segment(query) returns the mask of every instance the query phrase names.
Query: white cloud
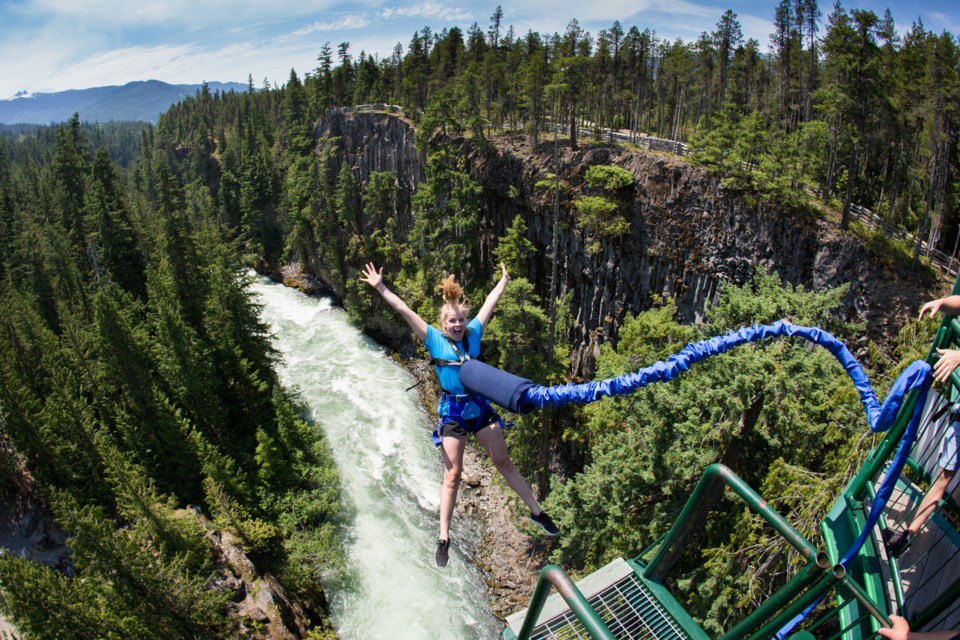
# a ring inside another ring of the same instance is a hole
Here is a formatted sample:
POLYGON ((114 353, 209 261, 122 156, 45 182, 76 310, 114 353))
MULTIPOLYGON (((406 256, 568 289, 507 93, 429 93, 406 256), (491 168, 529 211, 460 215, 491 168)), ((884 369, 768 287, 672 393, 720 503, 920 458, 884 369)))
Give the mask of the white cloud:
POLYGON ((52 75, 79 57, 83 57, 90 46, 102 46, 102 41, 93 34, 44 29, 28 33, 13 31, 0 40, 0 60, 4 61, 4 68, 0 78, 0 98, 5 98, 20 90, 28 90, 33 93, 46 92, 78 87, 60 86, 51 80, 52 75))
POLYGON ((368 26, 369 22, 364 16, 355 15, 344 16, 334 21, 321 21, 315 22, 305 27, 298 29, 291 34, 293 36, 299 36, 319 32, 362 29, 368 26))
POLYGON ((160 23, 182 23, 190 20, 191 10, 196 16, 198 5, 187 0, 161 0, 133 3, 122 0, 86 0, 80 3, 73 0, 33 0, 23 5, 20 14, 45 17, 45 22, 88 25, 95 24, 102 28, 113 30, 129 25, 150 26, 160 23))
MULTIPOLYGON (((940 29, 945 30, 957 36, 960 29, 960 22, 957 21, 957 15, 948 15, 938 11, 931 11, 924 20, 928 29, 930 25, 941 25, 940 29)), ((939 29, 934 28, 933 31, 939 34, 939 29)))
POLYGON ((86 87, 122 84, 137 79, 166 79, 173 71, 195 66, 197 50, 189 45, 175 46, 160 45, 151 47, 131 47, 102 52, 82 59, 59 68, 48 80, 58 87, 86 87))
POLYGON ((67 63, 53 66, 55 70, 39 77, 19 78, 12 85, 9 78, 4 77, 0 86, 0 97, 10 97, 18 90, 27 89, 33 92, 48 92, 98 86, 122 85, 135 80, 155 79, 174 84, 195 84, 205 81, 228 81, 245 82, 250 75, 258 87, 266 79, 273 85, 286 84, 291 69, 297 69, 300 76, 314 67, 318 48, 312 43, 285 43, 274 41, 270 43, 241 42, 213 49, 204 49, 194 45, 167 45, 130 47, 102 52, 67 63))
POLYGON ((381 10, 379 16, 385 19, 418 17, 435 18, 448 22, 465 21, 473 20, 472 13, 464 9, 453 7, 448 7, 432 2, 427 2, 419 5, 396 7, 386 7, 381 10))
POLYGON ((753 16, 738 16, 738 19, 741 24, 743 37, 745 41, 751 38, 756 39, 760 46, 759 49, 761 52, 765 51, 770 42, 770 37, 775 31, 774 25, 770 19, 753 16))

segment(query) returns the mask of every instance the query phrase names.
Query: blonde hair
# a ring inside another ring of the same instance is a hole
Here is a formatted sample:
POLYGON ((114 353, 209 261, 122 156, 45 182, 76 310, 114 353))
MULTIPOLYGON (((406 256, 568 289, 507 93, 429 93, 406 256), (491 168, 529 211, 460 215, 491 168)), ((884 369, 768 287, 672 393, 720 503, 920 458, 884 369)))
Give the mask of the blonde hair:
POLYGON ((464 296, 463 289, 455 280, 454 274, 451 274, 440 283, 439 288, 442 292, 444 300, 444 304, 440 308, 439 316, 441 329, 443 326, 443 321, 448 315, 459 311, 466 316, 470 310, 469 304, 464 296))

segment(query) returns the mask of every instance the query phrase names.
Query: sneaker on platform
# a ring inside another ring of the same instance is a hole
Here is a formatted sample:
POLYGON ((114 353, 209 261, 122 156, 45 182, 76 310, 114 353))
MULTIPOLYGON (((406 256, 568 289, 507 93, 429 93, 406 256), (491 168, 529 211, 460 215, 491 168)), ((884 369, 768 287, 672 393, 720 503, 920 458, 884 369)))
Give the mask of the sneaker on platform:
POLYGON ((896 558, 902 554, 913 538, 908 530, 896 532, 890 529, 884 529, 882 535, 884 541, 891 555, 896 558))

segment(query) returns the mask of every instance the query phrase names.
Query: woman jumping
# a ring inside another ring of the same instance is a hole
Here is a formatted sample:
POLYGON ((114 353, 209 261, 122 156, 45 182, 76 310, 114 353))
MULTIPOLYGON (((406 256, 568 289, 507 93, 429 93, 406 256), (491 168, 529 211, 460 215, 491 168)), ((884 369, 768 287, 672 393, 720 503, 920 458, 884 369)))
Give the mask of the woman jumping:
POLYGON ((383 270, 368 262, 361 279, 375 289, 392 308, 400 314, 430 353, 442 392, 438 407, 441 422, 433 435, 434 442, 441 450, 444 478, 440 496, 440 528, 435 557, 438 567, 446 566, 449 552, 449 527, 460 482, 467 434, 474 434, 484 447, 499 472, 530 510, 530 520, 541 527, 547 535, 556 536, 559 530, 534 497, 528 484, 510 460, 502 429, 502 419, 482 396, 467 393, 460 381, 460 363, 479 355, 482 334, 510 278, 505 266, 501 263, 502 277, 486 298, 476 317, 467 322, 466 315, 470 310, 463 297, 462 287, 450 275, 442 284, 444 303, 440 311, 440 330, 429 325, 398 296, 387 288, 383 281, 383 270))

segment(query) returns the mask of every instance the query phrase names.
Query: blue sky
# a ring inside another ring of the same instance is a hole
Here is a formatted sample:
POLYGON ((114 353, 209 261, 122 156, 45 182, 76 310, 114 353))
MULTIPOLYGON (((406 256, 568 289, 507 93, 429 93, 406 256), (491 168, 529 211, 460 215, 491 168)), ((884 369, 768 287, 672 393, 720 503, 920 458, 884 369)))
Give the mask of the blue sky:
MULTIPOLYGON (((0 98, 8 98, 22 90, 35 93, 120 84, 135 80, 156 79, 172 83, 199 83, 205 81, 245 81, 251 75, 256 83, 284 84, 292 68, 301 76, 315 67, 317 55, 326 41, 333 49, 346 40, 354 57, 362 50, 387 57, 399 41, 405 50, 414 32, 428 26, 435 32, 457 25, 466 31, 475 21, 485 32, 497 3, 480 3, 473 0, 239 0, 0 0, 0 98)), ((745 37, 754 37, 766 52, 776 0, 595 0, 585 7, 576 0, 525 0, 515 4, 502 2, 504 28, 512 25, 519 36, 531 30, 544 34, 561 33, 572 18, 593 35, 619 19, 623 27, 651 28, 661 38, 695 40, 702 31, 712 31, 726 8, 736 12, 745 37)), ((842 7, 871 9, 882 16, 888 5, 902 34, 919 18, 929 31, 960 34, 960 4, 954 0, 892 0, 888 3, 861 0, 844 0, 842 7)), ((834 1, 820 0, 825 22, 834 1)))

